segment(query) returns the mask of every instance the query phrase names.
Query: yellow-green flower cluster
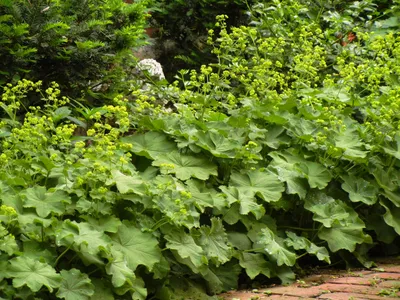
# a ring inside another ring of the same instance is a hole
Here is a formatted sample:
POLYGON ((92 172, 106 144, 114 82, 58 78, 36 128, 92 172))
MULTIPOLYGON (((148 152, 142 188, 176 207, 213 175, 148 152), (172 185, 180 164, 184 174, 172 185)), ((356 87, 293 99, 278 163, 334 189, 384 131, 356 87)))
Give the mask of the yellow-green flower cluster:
POLYGON ((156 96, 149 95, 140 90, 134 90, 131 95, 135 98, 134 99, 133 104, 134 102, 134 110, 136 113, 143 114, 156 114, 165 113, 165 112, 160 104, 156 103, 157 101, 155 97, 156 96))
POLYGON ((322 47, 316 44, 315 45, 314 36, 323 37, 321 29, 312 24, 311 25, 307 25, 299 27, 298 39, 291 43, 290 47, 297 50, 298 54, 294 56, 293 62, 294 66, 290 74, 291 79, 295 80, 293 84, 293 88, 304 87, 304 85, 316 87, 320 79, 319 74, 320 70, 326 67, 326 50, 322 47))
POLYGON ((51 117, 42 116, 38 116, 32 113, 28 112, 25 117, 24 122, 20 128, 13 128, 12 133, 10 139, 14 144, 18 143, 19 149, 17 150, 22 150, 21 148, 28 149, 36 151, 40 151, 46 148, 49 142, 51 136, 51 132, 54 128, 53 121, 51 117))
POLYGON ((16 114, 20 109, 22 104, 22 100, 27 97, 28 92, 33 91, 40 92, 40 88, 42 84, 41 80, 35 83, 24 79, 19 81, 14 85, 10 84, 10 83, 3 87, 3 92, 0 103, 4 104, 3 109, 6 109, 8 114, 13 114, 15 119, 16 114))
POLYGON ((52 145, 57 146, 66 146, 70 144, 71 144, 71 138, 73 135, 77 127, 77 125, 73 124, 61 124, 55 128, 55 132, 51 135, 51 139, 50 141, 52 145))
MULTIPOLYGON (((105 115, 104 116, 110 120, 115 120, 115 123, 119 125, 118 131, 121 133, 124 132, 128 131, 130 124, 129 116, 126 105, 120 105, 112 106, 114 105, 110 105, 103 107, 106 111, 105 115)), ((109 128, 108 126, 107 130, 111 130, 110 126, 109 128)), ((121 102, 123 100, 117 100, 121 102)))
POLYGON ((360 106, 367 112, 366 120, 363 126, 369 134, 368 138, 376 139, 378 144, 385 139, 392 139, 396 134, 399 128, 399 117, 400 95, 397 87, 393 85, 393 74, 398 74, 400 70, 398 62, 400 58, 400 38, 391 33, 384 35, 372 38, 370 34, 359 33, 357 37, 363 39, 365 44, 364 55, 358 56, 348 50, 343 51, 336 61, 339 72, 341 86, 343 90, 350 94, 354 94, 354 98, 360 98, 360 106), (363 98, 360 97, 359 91, 363 92, 363 98))
MULTIPOLYGON (((91 168, 83 178, 85 181, 94 179, 91 177, 95 174, 105 180, 112 168, 116 165, 122 166, 130 163, 132 154, 128 152, 132 149, 132 144, 122 143, 119 139, 122 134, 129 130, 130 122, 127 107, 127 101, 121 97, 117 97, 114 101, 115 105, 104 105, 101 110, 91 115, 92 126, 86 131, 86 135, 91 138, 89 142, 79 141, 74 144, 74 149, 73 153, 80 155, 91 162, 91 168), (98 163, 101 158, 102 164, 98 163)), ((79 186, 83 183, 80 180, 75 183, 79 186)))
POLYGON ((16 216, 17 214, 16 210, 12 207, 5 205, 1 205, 0 208, 0 213, 1 215, 10 216, 16 216))
POLYGON ((160 163, 160 170, 163 174, 167 174, 171 172, 171 171, 175 169, 175 165, 173 164, 166 163, 162 163, 161 165, 160 163))
POLYGON ((184 191, 180 191, 180 194, 182 198, 186 199, 190 199, 192 198, 192 194, 190 192, 184 191))
POLYGON ((47 103, 46 106, 51 108, 56 109, 62 106, 64 106, 70 102, 68 98, 64 96, 60 97, 61 91, 59 90, 59 86, 56 82, 52 82, 49 87, 45 90, 45 95, 44 99, 47 103))
POLYGON ((8 161, 7 155, 4 153, 3 152, 0 156, 0 161, 3 163, 7 163, 8 161))

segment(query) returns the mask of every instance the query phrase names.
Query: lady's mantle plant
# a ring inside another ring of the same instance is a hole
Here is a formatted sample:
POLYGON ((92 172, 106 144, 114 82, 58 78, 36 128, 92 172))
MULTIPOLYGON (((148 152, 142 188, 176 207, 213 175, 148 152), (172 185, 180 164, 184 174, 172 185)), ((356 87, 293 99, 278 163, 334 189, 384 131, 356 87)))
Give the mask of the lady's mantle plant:
MULTIPOLYGON (((6 87, 0 105, 7 117, 1 121, 0 188, 0 297, 7 299, 23 298, 100 299, 161 299, 210 298, 214 294, 237 287, 239 275, 252 279, 278 276, 284 283, 294 279, 294 270, 302 265, 306 258, 328 263, 342 259, 370 266, 368 253, 382 247, 395 249, 400 229, 397 219, 399 212, 399 105, 398 70, 399 36, 389 32, 378 35, 354 29, 357 39, 344 46, 337 43, 337 37, 314 20, 303 16, 293 28, 284 24, 280 34, 263 35, 253 27, 233 28, 228 32, 222 15, 217 21, 222 33, 215 40, 211 31, 209 41, 219 60, 219 64, 203 66, 199 71, 180 71, 181 81, 171 86, 158 86, 146 91, 137 91, 126 97, 116 97, 112 105, 90 109, 83 107, 72 109, 55 84, 43 90, 40 82, 21 81, 6 87), (38 93, 47 104, 42 108, 23 108, 24 99, 29 93, 38 93), (167 99, 172 112, 161 105, 167 99), (21 110, 25 112, 24 120, 19 120, 21 110)), ((282 1, 264 11, 270 15, 279 9, 302 16, 308 7, 298 2, 282 1)))
MULTIPOLYGON (((372 266, 367 253, 382 250, 382 243, 395 251, 400 228, 396 222, 399 176, 398 145, 399 141, 398 58, 399 37, 389 30, 377 33, 366 31, 377 27, 378 23, 370 23, 364 28, 353 28, 356 38, 342 42, 333 31, 307 16, 307 5, 282 1, 264 10, 264 19, 258 19, 254 27, 226 28, 223 15, 217 20, 222 32, 214 41, 211 30, 209 40, 220 63, 202 66, 200 71, 181 71, 177 84, 164 88, 164 94, 158 89, 146 96, 137 94, 134 110, 146 115, 136 121, 138 127, 163 133, 175 141, 181 152, 162 155, 162 160, 146 155, 141 148, 133 147, 133 152, 150 160, 164 172, 185 181, 190 174, 181 174, 181 167, 189 164, 177 158, 188 155, 207 158, 203 163, 214 164, 218 175, 208 172, 211 176, 205 183, 210 209, 202 212, 203 222, 211 216, 221 218, 234 252, 233 256, 251 279, 259 275, 278 276, 284 281, 290 277, 284 266, 292 266, 307 253, 327 262, 338 259, 357 260, 366 266, 372 266), (296 15, 292 23, 283 23, 280 32, 259 32, 267 20, 271 20, 276 12, 283 14, 282 23, 296 15), (174 101, 175 113, 166 115, 152 108, 158 101, 151 96, 174 101), (221 195, 228 203, 222 204, 217 195, 221 195)), ((193 169, 191 176, 203 180, 207 178, 198 169, 193 169)), ((359 18, 371 11, 368 5, 356 11, 359 18)), ((207 277, 200 269, 187 262, 192 272, 207 277)), ((328 19, 328 11, 322 17, 328 19)))

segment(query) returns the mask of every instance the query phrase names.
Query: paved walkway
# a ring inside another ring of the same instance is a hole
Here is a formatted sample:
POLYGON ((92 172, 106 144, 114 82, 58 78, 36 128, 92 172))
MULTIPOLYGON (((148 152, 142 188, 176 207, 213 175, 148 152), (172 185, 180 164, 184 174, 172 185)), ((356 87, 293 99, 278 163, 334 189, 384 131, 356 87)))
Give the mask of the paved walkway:
POLYGON ((351 272, 335 272, 335 275, 328 274, 318 275, 314 275, 304 278, 289 286, 277 286, 250 291, 232 291, 221 295, 222 299, 227 300, 261 300, 280 299, 285 300, 308 299, 356 300, 365 299, 379 299, 383 300, 400 299, 400 263, 396 265, 380 263, 377 268, 370 270, 351 272))

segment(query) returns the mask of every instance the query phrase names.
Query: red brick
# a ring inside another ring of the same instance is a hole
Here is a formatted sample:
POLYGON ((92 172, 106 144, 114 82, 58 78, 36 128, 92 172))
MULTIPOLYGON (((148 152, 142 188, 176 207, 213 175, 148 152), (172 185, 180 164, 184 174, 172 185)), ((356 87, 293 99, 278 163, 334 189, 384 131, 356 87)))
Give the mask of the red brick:
POLYGON ((396 273, 400 273, 400 264, 399 266, 393 265, 380 265, 378 269, 383 269, 384 272, 396 273))
POLYGON ((365 285, 370 286, 374 284, 375 283, 373 278, 355 277, 340 277, 342 278, 331 279, 326 281, 327 283, 344 284, 361 285, 365 285))
POLYGON ((338 292, 353 293, 368 294, 372 294, 376 295, 379 293, 380 289, 370 286, 369 287, 361 285, 353 285, 343 284, 328 283, 318 286, 322 292, 323 291, 338 292))
POLYGON ((383 270, 383 273, 376 270, 369 270, 349 272, 339 272, 335 270, 330 274, 329 273, 314 275, 304 278, 299 282, 290 286, 280 286, 263 289, 256 293, 248 291, 233 291, 220 295, 222 299, 229 300, 233 298, 244 300, 258 299, 263 300, 278 299, 287 300, 306 299, 310 300, 317 299, 348 300, 349 298, 371 300, 392 300, 399 299, 400 293, 395 294, 398 297, 383 297, 382 291, 386 290, 396 292, 395 289, 400 287, 400 267, 392 264, 379 264, 378 268, 383 270), (271 294, 265 294, 266 290, 271 294))
POLYGON ((292 296, 303 297, 316 297, 327 292, 341 292, 350 293, 369 294, 376 295, 380 292, 381 288, 372 286, 359 285, 336 283, 326 283, 316 286, 307 287, 303 288, 294 286, 284 287, 278 287, 269 289, 272 295, 292 296))
POLYGON ((386 279, 390 279, 399 280, 400 278, 400 273, 396 273, 382 272, 379 272, 371 274, 365 276, 365 278, 375 278, 386 279))
POLYGON ((363 299, 364 300, 397 300, 400 298, 387 297, 383 297, 376 295, 369 295, 353 293, 341 293, 340 292, 336 293, 324 294, 318 297, 318 299, 322 299, 341 300, 346 300, 350 299, 359 300, 363 299))
POLYGON ((269 295, 259 294, 253 293, 249 291, 230 291, 228 292, 223 294, 219 296, 226 300, 230 300, 236 298, 236 299, 245 300, 249 300, 253 297, 257 297, 255 296, 261 297, 258 299, 262 300, 266 299, 268 296, 269 295))
POLYGON ((352 292, 356 289, 360 291, 366 290, 364 286, 356 286, 341 284, 325 284, 327 283, 316 286, 306 287, 303 288, 294 286, 284 287, 278 287, 269 289, 272 295, 284 295, 288 296, 309 297, 316 297, 327 291, 352 292))
POLYGON ((384 281, 378 284, 378 287, 383 288, 396 288, 396 289, 400 288, 400 281, 396 280, 388 280, 384 281))
POLYGON ((251 300, 252 298, 259 297, 260 300, 266 300, 268 297, 268 295, 256 293, 254 293, 246 291, 231 291, 218 296, 222 297, 222 299, 227 300, 235 299, 246 300, 251 300))
POLYGON ((369 275, 377 272, 375 271, 369 270, 353 271, 350 270, 346 272, 348 273, 343 273, 341 274, 345 277, 364 277, 365 275, 369 275))
MULTIPOLYGON (((273 299, 290 300, 298 300, 299 298, 300 297, 293 296, 271 295, 269 295, 261 293, 256 293, 240 291, 232 291, 218 296, 225 300, 237 299, 244 300, 250 300, 254 299, 261 300, 269 300, 273 299)), ((315 300, 315 298, 306 298, 302 297, 301 300, 315 300)))
POLYGON ((315 297, 319 295, 321 293, 318 287, 320 286, 315 286, 304 288, 294 286, 282 287, 284 286, 280 287, 277 287, 264 290, 267 291, 271 292, 271 295, 289 296, 306 297, 315 297))
POLYGON ((307 284, 314 283, 322 283, 326 282, 326 281, 331 279, 338 278, 338 277, 333 274, 332 275, 326 274, 320 274, 318 275, 314 275, 308 276, 304 278, 301 279, 301 281, 303 281, 307 283, 307 284))
POLYGON ((272 295, 267 298, 264 298, 270 300, 270 299, 274 299, 291 300, 300 300, 298 299, 305 300, 312 300, 316 298, 307 298, 301 297, 301 298, 294 296, 288 296, 276 295, 272 295))

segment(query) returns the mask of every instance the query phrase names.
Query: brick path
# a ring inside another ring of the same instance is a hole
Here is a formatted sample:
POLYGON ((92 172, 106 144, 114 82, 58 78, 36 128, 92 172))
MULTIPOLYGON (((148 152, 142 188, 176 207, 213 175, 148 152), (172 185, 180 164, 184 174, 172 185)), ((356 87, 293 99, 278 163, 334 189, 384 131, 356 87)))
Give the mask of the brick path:
POLYGON ((261 300, 280 299, 285 300, 308 299, 356 300, 367 299, 379 299, 383 300, 400 299, 400 263, 396 265, 383 263, 378 265, 375 269, 365 271, 349 272, 343 272, 332 275, 327 274, 319 275, 314 275, 304 278, 289 286, 277 286, 250 291, 233 291, 220 295, 224 300, 261 300))

